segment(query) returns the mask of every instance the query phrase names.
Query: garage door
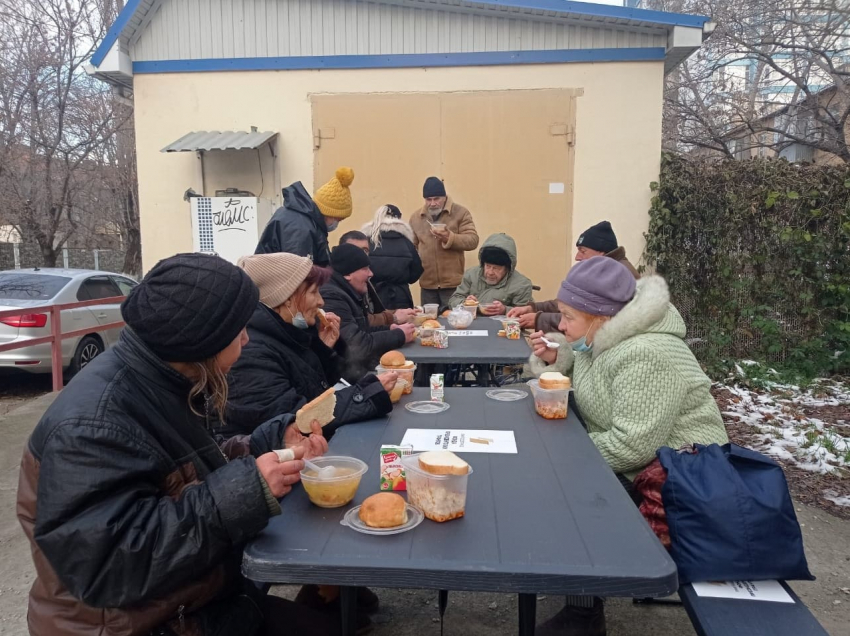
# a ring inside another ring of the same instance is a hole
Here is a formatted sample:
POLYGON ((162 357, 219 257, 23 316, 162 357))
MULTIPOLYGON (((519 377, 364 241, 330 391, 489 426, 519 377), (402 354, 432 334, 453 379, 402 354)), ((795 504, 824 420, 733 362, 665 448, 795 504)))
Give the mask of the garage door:
MULTIPOLYGON (((430 175, 443 177, 449 195, 470 209, 482 241, 491 233, 506 232, 517 240, 520 270, 543 288, 536 298, 553 298, 572 258, 571 216, 573 167, 573 142, 576 92, 569 90, 541 90, 537 91, 492 91, 461 93, 424 93, 314 96, 312 100, 315 147, 315 179, 317 187, 328 180, 339 165, 351 165, 357 174, 352 190, 355 208, 353 219, 344 223, 338 232, 360 228, 381 204, 398 204, 407 220, 422 204, 422 183, 430 175)), ((467 253, 467 267, 477 263, 477 253, 467 253)))

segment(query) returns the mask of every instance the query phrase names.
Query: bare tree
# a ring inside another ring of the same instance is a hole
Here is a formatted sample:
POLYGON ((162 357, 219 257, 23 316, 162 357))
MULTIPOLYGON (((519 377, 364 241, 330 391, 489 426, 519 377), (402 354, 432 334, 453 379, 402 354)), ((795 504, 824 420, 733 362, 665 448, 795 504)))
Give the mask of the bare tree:
POLYGON ((700 149, 728 157, 753 148, 767 148, 777 153, 794 144, 831 154, 843 161, 850 163, 846 132, 850 108, 850 4, 844 0, 684 0, 681 8, 688 12, 709 15, 717 24, 717 29, 701 50, 668 79, 665 103, 665 117, 676 124, 666 126, 667 145, 686 150, 700 149))
POLYGON ((109 87, 88 77, 83 70, 115 14, 115 0, 0 0, 0 57, 0 184, 6 196, 7 207, 1 212, 20 232, 25 241, 38 243, 45 266, 55 266, 58 253, 92 211, 86 208, 86 166, 104 161, 107 142, 128 122, 129 114, 115 109, 109 87))

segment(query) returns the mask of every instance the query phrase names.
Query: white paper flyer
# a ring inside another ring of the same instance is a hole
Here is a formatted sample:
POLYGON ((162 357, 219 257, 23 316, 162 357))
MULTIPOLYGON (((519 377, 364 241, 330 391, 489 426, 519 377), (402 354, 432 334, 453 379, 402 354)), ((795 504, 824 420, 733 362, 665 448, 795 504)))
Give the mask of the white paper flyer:
POLYGON ((403 438, 401 445, 412 445, 415 452, 421 452, 435 450, 446 450, 459 453, 492 453, 517 454, 514 431, 476 430, 439 429, 408 429, 403 438))
POLYGON ((764 580, 760 581, 701 582, 692 584, 695 592, 701 597, 728 598, 786 603, 794 603, 794 601, 777 580, 764 580))

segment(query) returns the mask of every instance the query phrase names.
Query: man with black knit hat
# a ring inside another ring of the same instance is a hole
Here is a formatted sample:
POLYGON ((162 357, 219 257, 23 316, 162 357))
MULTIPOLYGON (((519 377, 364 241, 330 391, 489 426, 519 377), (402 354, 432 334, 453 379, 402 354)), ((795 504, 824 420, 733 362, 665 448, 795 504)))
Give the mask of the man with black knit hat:
POLYGON ((479 311, 484 315, 504 315, 509 308, 528 305, 532 300, 532 282, 526 277, 516 270, 517 258, 516 242, 508 234, 498 233, 487 238, 479 252, 480 265, 467 270, 460 285, 449 301, 450 306, 456 307, 468 299, 479 303, 479 311))
POLYGON ((330 281, 321 288, 320 292, 325 304, 324 309, 340 317, 340 335, 348 346, 347 361, 344 377, 347 381, 354 383, 366 373, 373 371, 383 353, 399 348, 414 339, 414 325, 410 323, 389 326, 370 326, 368 315, 368 282, 372 275, 369 256, 361 249, 351 244, 343 244, 334 248, 331 255, 333 273, 330 281))
MULTIPOLYGON (((632 264, 627 260, 625 248, 618 245, 617 239, 610 222, 606 220, 596 224, 583 232, 579 237, 576 243, 577 250, 574 261, 580 262, 593 257, 604 256, 616 260, 626 267, 637 280, 641 277, 632 264)), ((551 300, 516 307, 509 312, 509 316, 519 318, 521 327, 542 330, 547 333, 556 331, 560 320, 560 314, 558 310, 557 300, 551 300)))
POLYGON ((410 222, 414 237, 413 241, 419 253, 424 271, 419 281, 422 304, 438 304, 441 308, 447 306, 451 297, 462 280, 465 268, 465 252, 475 250, 480 242, 470 211, 463 206, 455 202, 447 195, 443 182, 439 178, 431 176, 426 180, 423 189, 424 206, 412 215, 410 222))

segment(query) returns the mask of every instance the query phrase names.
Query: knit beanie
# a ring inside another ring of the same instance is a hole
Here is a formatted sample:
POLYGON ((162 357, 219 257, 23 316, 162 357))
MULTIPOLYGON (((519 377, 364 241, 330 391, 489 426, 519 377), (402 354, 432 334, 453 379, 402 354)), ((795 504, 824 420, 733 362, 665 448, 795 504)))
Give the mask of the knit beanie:
POLYGON ((173 256, 159 262, 121 304, 121 312, 125 322, 146 345, 161 359, 170 362, 199 362, 213 357, 229 346, 247 324, 257 306, 259 295, 257 288, 245 272, 220 257, 201 253, 190 253, 173 256))
POLYGON ((344 276, 348 275, 362 268, 371 266, 369 256, 362 249, 351 244, 346 243, 338 246, 333 249, 331 256, 331 264, 334 271, 344 276))
POLYGON ((600 252, 607 253, 617 249, 618 245, 617 239, 609 221, 603 221, 591 227, 579 236, 576 245, 577 247, 582 246, 600 252))
POLYGON ((433 176, 426 179, 423 188, 423 198, 439 197, 443 197, 447 196, 444 184, 438 177, 433 176))
POLYGON ((510 268, 511 268, 512 264, 510 257, 506 251, 498 247, 492 246, 487 246, 481 249, 480 260, 481 265, 488 264, 510 268))
POLYGON ((559 291, 557 299, 573 308, 593 315, 612 316, 618 313, 634 296, 636 288, 636 280, 629 270, 616 260, 603 256, 595 256, 578 263, 570 270, 559 291))
POLYGON ((259 290, 259 298, 261 302, 271 308, 278 307, 291 297, 308 275, 314 265, 310 258, 288 253, 272 253, 246 256, 239 259, 238 266, 246 271, 259 290))
POLYGON ((352 199, 349 188, 354 178, 354 173, 352 169, 347 167, 341 167, 336 170, 335 176, 313 194, 313 200, 324 216, 339 219, 345 219, 351 216, 353 209, 352 199))

